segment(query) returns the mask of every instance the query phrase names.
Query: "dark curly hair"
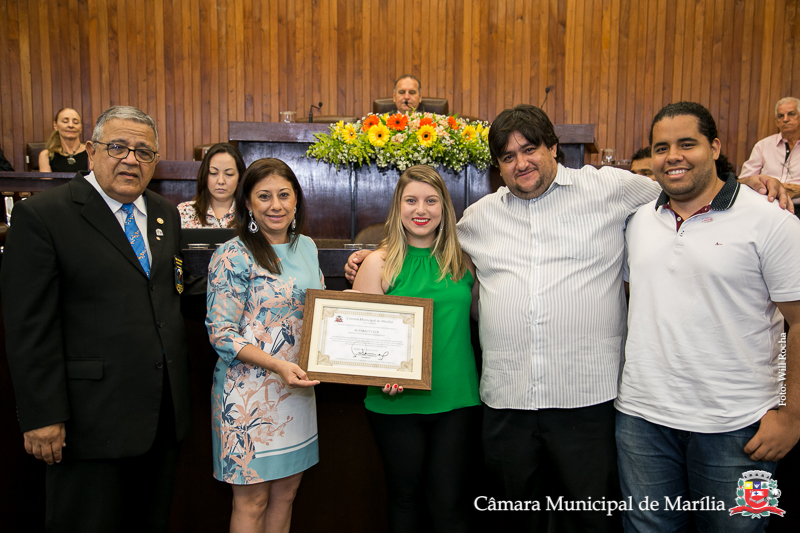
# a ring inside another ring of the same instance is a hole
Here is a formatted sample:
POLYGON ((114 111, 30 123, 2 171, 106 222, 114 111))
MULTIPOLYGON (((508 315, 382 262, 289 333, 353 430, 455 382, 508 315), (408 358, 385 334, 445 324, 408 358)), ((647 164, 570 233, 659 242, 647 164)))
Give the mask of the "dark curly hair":
MULTIPOLYGON (((672 103, 665 106, 655 116, 651 125, 649 136, 649 140, 651 147, 653 142, 653 131, 655 124, 666 118, 672 118, 678 116, 693 116, 697 119, 699 132, 708 139, 709 143, 713 143, 713 140, 719 138, 717 127, 712 115, 705 107, 698 103, 683 101, 682 102, 672 103)), ((734 174, 734 168, 726 156, 720 153, 716 162, 716 170, 719 177, 727 173, 734 174)))
MULTIPOLYGON (((543 144, 548 148, 558 144, 559 140, 556 134, 552 123, 543 110, 530 104, 521 104, 515 107, 507 109, 500 113, 491 125, 489 132, 488 139, 492 163, 498 167, 498 158, 505 149, 512 134, 517 131, 533 146, 538 147, 543 144)), ((559 145, 557 152, 556 161, 563 164, 565 159, 559 145)))

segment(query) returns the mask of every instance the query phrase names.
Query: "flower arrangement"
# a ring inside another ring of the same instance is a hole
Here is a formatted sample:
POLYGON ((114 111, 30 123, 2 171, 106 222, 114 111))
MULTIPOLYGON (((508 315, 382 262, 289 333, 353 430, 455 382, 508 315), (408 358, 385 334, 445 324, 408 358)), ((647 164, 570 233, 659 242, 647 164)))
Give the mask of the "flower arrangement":
POLYGON ((416 112, 409 115, 399 113, 379 115, 371 114, 354 123, 345 124, 341 122, 331 126, 330 134, 315 134, 316 140, 309 149, 306 155, 340 167, 349 164, 370 164, 373 160, 379 168, 394 166, 401 172, 414 164, 440 165, 458 171, 471 162, 481 171, 488 166, 490 159, 488 143, 489 124, 481 121, 470 122, 458 117, 416 112))

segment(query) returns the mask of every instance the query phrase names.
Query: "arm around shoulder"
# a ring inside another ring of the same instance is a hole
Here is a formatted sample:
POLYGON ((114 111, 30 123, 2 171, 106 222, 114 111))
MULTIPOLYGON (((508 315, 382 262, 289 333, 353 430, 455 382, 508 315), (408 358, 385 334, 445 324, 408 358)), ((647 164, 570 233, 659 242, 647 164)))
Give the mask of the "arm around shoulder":
POLYGON ((363 261, 358 271, 352 288, 363 293, 374 294, 384 294, 388 288, 388 284, 382 279, 385 262, 386 250, 379 250, 374 253, 369 254, 363 261))

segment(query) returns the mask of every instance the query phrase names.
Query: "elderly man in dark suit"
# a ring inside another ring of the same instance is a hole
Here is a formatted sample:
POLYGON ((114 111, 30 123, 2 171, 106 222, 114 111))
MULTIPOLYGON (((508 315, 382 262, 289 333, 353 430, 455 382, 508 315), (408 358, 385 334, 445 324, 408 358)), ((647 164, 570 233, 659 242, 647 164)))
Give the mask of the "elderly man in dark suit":
POLYGON ((190 419, 187 346, 179 304, 183 285, 180 252, 180 221, 176 208, 146 188, 158 161, 158 137, 154 120, 134 107, 111 107, 99 117, 87 149, 92 173, 18 203, 5 248, 1 278, 9 364, 16 395, 19 421, 27 452, 46 462, 47 531, 157 531, 166 530, 179 441, 188 434, 190 419))

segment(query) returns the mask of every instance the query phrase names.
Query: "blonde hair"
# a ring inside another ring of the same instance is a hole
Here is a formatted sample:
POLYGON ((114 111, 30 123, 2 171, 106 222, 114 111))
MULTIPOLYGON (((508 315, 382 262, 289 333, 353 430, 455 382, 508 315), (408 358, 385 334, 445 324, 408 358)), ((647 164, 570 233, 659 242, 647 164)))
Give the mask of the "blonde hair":
POLYGON ((449 274, 456 283, 465 275, 466 265, 456 233, 455 214, 449 193, 443 180, 436 170, 426 165, 415 165, 407 169, 398 180, 385 226, 386 238, 379 244, 378 250, 384 250, 386 254, 382 278, 391 286, 402 269, 408 247, 406 234, 400 215, 403 190, 412 181, 424 183, 433 187, 439 196, 442 206, 442 217, 432 249, 431 255, 436 259, 441 274, 437 281, 441 281, 449 274))
MULTIPOLYGON (((64 155, 58 130, 54 129, 46 142, 45 148, 48 152, 49 158, 53 159, 55 153, 62 155, 64 155)), ((54 123, 58 123, 58 118, 61 113, 66 110, 74 110, 82 120, 81 114, 72 108, 66 107, 59 110, 54 117, 54 123)))

